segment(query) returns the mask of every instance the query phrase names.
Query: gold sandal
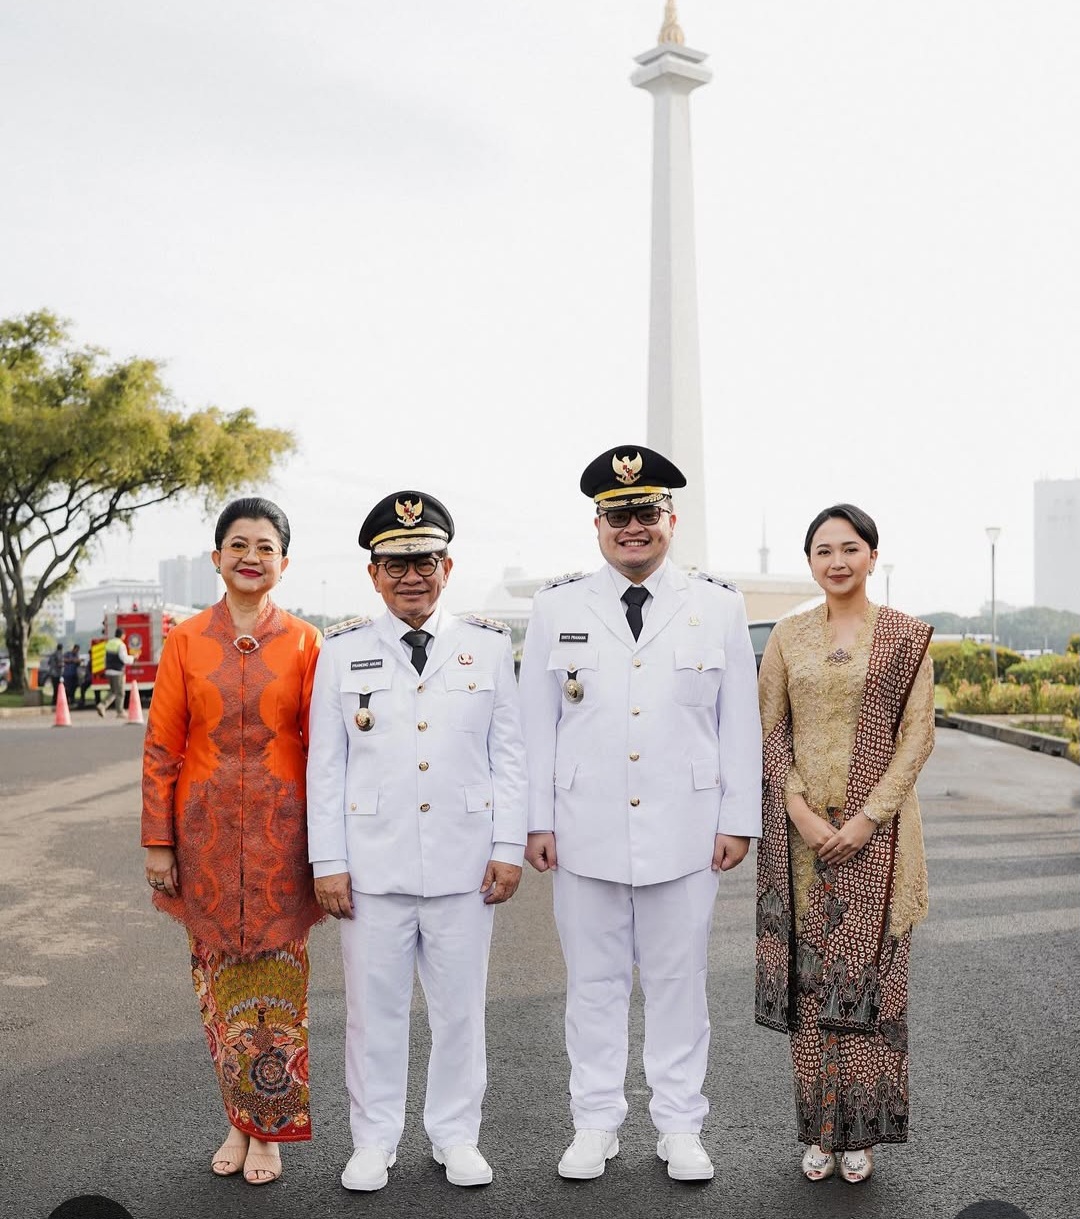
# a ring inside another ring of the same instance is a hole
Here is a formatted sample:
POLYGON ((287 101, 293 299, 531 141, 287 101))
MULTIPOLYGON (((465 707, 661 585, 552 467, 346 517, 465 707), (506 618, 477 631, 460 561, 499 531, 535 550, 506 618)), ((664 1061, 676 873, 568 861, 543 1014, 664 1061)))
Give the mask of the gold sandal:
POLYGON ((279 1179, 283 1172, 283 1168, 279 1153, 271 1154, 260 1152, 249 1151, 244 1162, 244 1178, 249 1184, 257 1186, 269 1184, 279 1179))
POLYGON ((248 1136, 233 1128, 227 1138, 214 1154, 211 1164, 212 1171, 217 1175, 222 1176, 234 1175, 240 1172, 243 1167, 249 1144, 248 1136))

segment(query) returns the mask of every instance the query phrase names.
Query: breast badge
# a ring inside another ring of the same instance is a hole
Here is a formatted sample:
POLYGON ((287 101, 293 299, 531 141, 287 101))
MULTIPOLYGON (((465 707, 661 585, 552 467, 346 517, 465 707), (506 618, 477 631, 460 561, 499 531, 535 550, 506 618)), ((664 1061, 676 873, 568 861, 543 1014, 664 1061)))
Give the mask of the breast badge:
POLYGON ((358 695, 359 707, 354 717, 358 729, 362 732, 369 732, 375 724, 375 718, 368 706, 371 696, 370 692, 358 695))
POLYGON ((568 670, 567 678, 563 685, 563 691, 567 701, 573 704, 578 704, 584 699, 584 688, 581 682, 577 680, 577 670, 568 670))

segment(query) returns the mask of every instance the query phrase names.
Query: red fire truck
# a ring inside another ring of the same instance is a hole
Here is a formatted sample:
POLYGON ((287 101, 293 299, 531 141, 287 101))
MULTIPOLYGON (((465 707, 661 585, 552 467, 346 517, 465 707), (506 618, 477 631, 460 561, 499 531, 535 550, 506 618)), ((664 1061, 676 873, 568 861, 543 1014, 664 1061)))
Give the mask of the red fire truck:
POLYGON ((141 610, 134 603, 129 611, 107 610, 103 622, 103 636, 92 638, 90 649, 92 676, 91 689, 108 690, 108 684, 105 674, 105 645, 118 628, 122 631, 125 647, 135 661, 127 668, 126 680, 137 682, 142 702, 147 703, 157 675, 157 667, 165 637, 178 620, 161 606, 141 610))

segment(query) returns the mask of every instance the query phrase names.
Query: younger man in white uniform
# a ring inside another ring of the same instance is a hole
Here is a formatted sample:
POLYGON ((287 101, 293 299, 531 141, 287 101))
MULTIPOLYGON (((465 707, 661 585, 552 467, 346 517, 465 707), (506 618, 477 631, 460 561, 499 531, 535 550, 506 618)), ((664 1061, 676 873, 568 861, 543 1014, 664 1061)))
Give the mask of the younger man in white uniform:
POLYGON ((621 445, 600 455, 584 470, 579 488, 594 501, 599 545, 606 564, 594 574, 558 580, 535 596, 519 680, 529 768, 529 840, 526 856, 539 871, 554 869, 554 910, 567 968, 566 1036, 575 1137, 558 1166, 562 1177, 596 1178, 619 1149, 617 1133, 628 1109, 624 1093, 629 1001, 636 961, 646 1002, 644 1061, 660 1155, 675 1180, 710 1180, 715 1170, 698 1137, 709 1105, 701 1092, 710 1044, 705 977, 709 934, 719 872, 738 865, 761 830, 761 743, 755 661, 741 595, 728 584, 698 572, 683 573, 666 558, 676 523, 670 492, 686 479, 668 459, 639 445, 621 445))

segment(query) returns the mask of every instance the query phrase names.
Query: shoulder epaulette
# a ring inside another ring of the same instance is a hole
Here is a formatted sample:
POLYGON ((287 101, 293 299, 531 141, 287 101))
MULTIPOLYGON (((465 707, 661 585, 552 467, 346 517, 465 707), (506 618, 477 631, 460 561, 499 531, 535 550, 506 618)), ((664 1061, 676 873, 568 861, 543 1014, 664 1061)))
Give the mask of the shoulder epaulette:
POLYGON ((734 583, 709 572, 698 569, 694 569, 687 572, 687 575, 693 578, 703 580, 723 587, 731 591, 738 591, 737 587, 734 583))
POLYGON ((324 638, 330 638, 371 624, 373 620, 370 616, 362 615, 330 625, 324 632, 324 638))
POLYGON ((577 581, 585 577, 586 573, 581 571, 571 573, 567 573, 551 579, 547 581, 540 587, 540 591, 577 581))
POLYGON ((511 627, 502 621, 471 614, 462 615, 462 620, 476 626, 499 631, 507 634, 511 634, 511 627))

